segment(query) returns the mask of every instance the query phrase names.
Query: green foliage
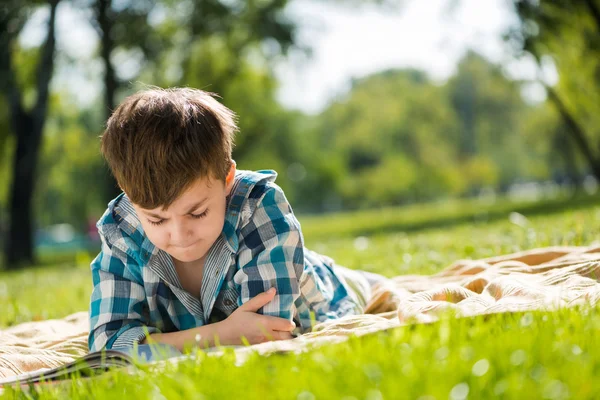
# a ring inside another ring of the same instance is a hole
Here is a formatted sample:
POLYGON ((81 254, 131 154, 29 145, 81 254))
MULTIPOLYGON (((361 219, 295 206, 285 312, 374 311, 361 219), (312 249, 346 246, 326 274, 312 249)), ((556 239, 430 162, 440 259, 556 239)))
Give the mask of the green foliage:
POLYGON ((22 49, 15 46, 16 48, 13 55, 14 59, 15 70, 18 86, 22 92, 23 98, 22 97, 24 109, 30 109, 34 106, 37 96, 35 83, 36 81, 37 67, 40 61, 40 52, 38 48, 22 49))
POLYGON ((87 130, 86 125, 100 126, 99 119, 89 114, 81 113, 74 104, 69 103, 68 97, 56 95, 51 98, 50 111, 53 117, 49 120, 39 168, 36 199, 35 204, 38 217, 38 227, 58 223, 70 223, 79 230, 84 230, 90 217, 97 219, 104 211, 106 203, 102 201, 102 182, 105 174, 99 149, 100 143, 97 131, 87 130), (84 122, 85 118, 92 122, 84 122))
POLYGON ((527 107, 521 96, 519 84, 504 77, 500 67, 490 63, 477 54, 469 52, 459 64, 457 74, 448 81, 449 95, 459 121, 458 155, 466 174, 469 189, 477 188, 483 185, 507 185, 519 178, 526 178, 531 175, 523 166, 524 161, 531 155, 522 139, 523 132, 517 129, 527 107))
MULTIPOLYGON (((518 179, 547 179, 551 173, 564 167, 564 161, 554 162, 540 133, 557 129, 556 115, 543 106, 529 106, 521 99, 519 85, 504 77, 499 68, 470 52, 460 64, 457 74, 444 85, 431 83, 423 72, 415 70, 387 71, 355 81, 350 92, 335 102, 319 116, 312 117, 285 110, 275 100, 277 84, 260 46, 248 46, 241 55, 232 49, 227 35, 215 35, 210 38, 194 42, 186 54, 185 64, 180 64, 180 75, 170 73, 175 53, 183 51, 176 46, 142 72, 141 81, 157 80, 165 85, 189 85, 218 93, 224 103, 238 114, 240 131, 237 135, 234 156, 240 169, 275 169, 279 174, 278 180, 295 210, 312 212, 356 208, 376 207, 473 194, 486 187, 503 189, 518 179), (549 164, 534 162, 545 156, 549 164)), ((89 167, 78 164, 78 174, 94 176, 99 164, 94 154, 76 151, 91 162, 89 167)), ((56 162, 47 165, 53 169, 77 165, 66 156, 63 164, 56 162)), ((70 201, 94 204, 90 199, 68 200, 64 210, 78 209, 70 201)), ((54 190, 56 203, 67 193, 54 190)), ((83 145, 88 151, 95 144, 87 138, 83 145)), ((76 131, 77 119, 71 118, 72 133, 76 131)), ((56 220, 67 213, 51 211, 56 220)), ((59 172, 67 181, 71 175, 59 172)), ((54 177, 49 175, 48 186, 52 184, 54 177)), ((65 182, 53 185, 65 187, 65 182)))
MULTIPOLYGON (((545 123, 556 129, 556 119, 545 113, 543 108, 529 105, 522 99, 519 85, 505 77, 500 68, 474 53, 468 53, 459 64, 457 73, 445 85, 433 84, 423 72, 414 70, 389 70, 355 81, 348 94, 338 99, 320 115, 309 129, 313 151, 332 166, 332 184, 317 186, 319 199, 312 199, 312 210, 326 210, 332 208, 328 203, 332 198, 337 200, 337 208, 361 208, 405 203, 453 196, 474 195, 484 188, 503 190, 516 180, 547 179, 551 170, 541 168, 532 159, 546 156, 547 148, 532 146, 529 142, 537 139, 536 132, 530 132, 545 123), (534 116, 539 125, 527 123, 534 116)), ((316 159, 307 158, 307 175, 319 175, 323 163, 316 159)), ((310 191, 318 180, 313 179, 299 184, 304 192, 310 191)))

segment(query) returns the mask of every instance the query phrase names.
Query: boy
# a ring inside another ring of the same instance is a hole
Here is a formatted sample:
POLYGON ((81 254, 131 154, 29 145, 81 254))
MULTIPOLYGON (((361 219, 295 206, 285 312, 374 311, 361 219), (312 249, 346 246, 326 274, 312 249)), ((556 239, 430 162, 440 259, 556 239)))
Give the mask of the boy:
POLYGON ((311 329, 311 313, 317 321, 361 313, 370 294, 370 280, 381 278, 373 274, 369 276, 334 265, 334 261, 304 248, 300 225, 280 188, 274 182, 277 174, 271 170, 251 171, 237 170, 231 154, 236 126, 233 113, 206 92, 187 88, 145 90, 129 97, 112 113, 102 138, 102 152, 123 193, 111 201, 97 225, 102 241, 101 251, 91 265, 94 286, 91 298, 89 347, 91 351, 129 347, 148 340, 171 345, 180 350, 200 339, 205 346, 242 344, 242 336, 250 343, 287 339, 311 329))

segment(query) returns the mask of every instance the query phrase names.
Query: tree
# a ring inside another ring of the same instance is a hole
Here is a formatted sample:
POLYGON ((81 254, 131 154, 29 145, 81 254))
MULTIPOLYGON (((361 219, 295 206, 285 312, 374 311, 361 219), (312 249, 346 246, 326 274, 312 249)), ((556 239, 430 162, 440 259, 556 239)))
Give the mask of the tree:
POLYGON ((423 71, 411 70, 390 70, 355 80, 349 93, 341 97, 320 115, 314 141, 322 159, 315 164, 320 167, 327 165, 326 170, 337 170, 339 175, 336 184, 322 189, 322 200, 338 197, 341 201, 340 206, 352 208, 402 203, 438 197, 442 193, 454 192, 459 172, 455 166, 456 152, 457 122, 444 89, 431 83, 423 71))
POLYGON ((8 268, 15 268, 24 263, 34 263, 32 239, 33 215, 32 202, 38 157, 47 111, 49 92, 49 86, 54 67, 55 41, 55 27, 56 11, 59 0, 49 0, 50 10, 46 40, 42 46, 37 67, 35 92, 36 100, 31 109, 26 109, 22 90, 19 86, 13 58, 16 46, 16 39, 26 20, 26 10, 16 1, 10 1, 0 9, 0 85, 8 99, 12 132, 16 138, 16 147, 13 166, 12 183, 10 192, 9 209, 10 221, 5 246, 5 263, 8 268))
MULTIPOLYGON (((572 141, 586 161, 589 169, 600 180, 600 154, 597 144, 600 139, 600 117, 596 107, 600 102, 600 3, 596 0, 571 1, 567 0, 542 1, 514 0, 515 10, 520 22, 507 33, 507 40, 513 44, 517 55, 530 54, 541 65, 551 63, 557 67, 559 74, 559 83, 553 87, 542 81, 546 88, 549 100, 553 103, 561 116, 572 141)), ((570 151, 570 146, 564 146, 565 151, 570 151)))
MULTIPOLYGON (((476 195, 483 187, 503 190, 520 178, 546 178, 549 171, 530 161, 548 153, 548 148, 532 148, 527 142, 539 125, 526 125, 535 108, 523 101, 519 82, 512 81, 503 74, 502 69, 474 52, 468 52, 459 62, 457 73, 442 85, 432 83, 424 72, 416 70, 389 70, 355 80, 349 92, 339 98, 318 117, 303 144, 314 143, 311 149, 303 150, 308 179, 301 185, 303 193, 310 193, 312 211, 322 211, 334 208, 357 208, 399 204, 451 196, 476 195)), ((540 113, 537 120, 556 125, 554 120, 547 120, 545 113, 540 113)))
POLYGON ((457 163, 461 164, 469 187, 467 193, 474 194, 484 185, 506 187, 527 173, 522 164, 527 157, 519 126, 521 118, 527 107, 522 97, 519 83, 508 79, 504 75, 500 66, 493 64, 477 53, 470 51, 459 61, 457 74, 449 79, 447 87, 453 110, 459 120, 458 155, 457 163), (481 176, 480 171, 487 171, 487 177, 481 176))

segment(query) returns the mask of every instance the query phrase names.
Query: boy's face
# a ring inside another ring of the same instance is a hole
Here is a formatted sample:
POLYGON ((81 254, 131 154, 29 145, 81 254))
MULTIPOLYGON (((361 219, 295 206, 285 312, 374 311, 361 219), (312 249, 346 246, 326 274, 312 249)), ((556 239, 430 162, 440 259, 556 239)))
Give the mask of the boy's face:
POLYGON ((226 197, 232 189, 236 167, 233 163, 225 184, 220 180, 205 178, 199 179, 192 184, 189 189, 178 198, 164 211, 161 207, 151 210, 145 210, 133 203, 134 208, 149 239, 156 247, 168 253, 177 261, 186 263, 199 260, 205 256, 210 248, 220 235, 224 226, 226 205, 226 197))

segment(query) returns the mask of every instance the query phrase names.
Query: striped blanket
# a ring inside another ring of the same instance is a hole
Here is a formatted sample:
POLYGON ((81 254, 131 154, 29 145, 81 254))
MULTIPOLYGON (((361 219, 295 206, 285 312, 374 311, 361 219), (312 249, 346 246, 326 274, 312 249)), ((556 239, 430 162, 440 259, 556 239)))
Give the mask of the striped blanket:
MULTIPOLYGON (((241 360, 251 352, 267 353, 293 351, 304 351, 314 346, 346 340, 351 335, 360 335, 408 324, 432 322, 451 308, 459 318, 484 314, 533 310, 551 310, 579 305, 596 305, 600 299, 600 246, 584 247, 558 247, 544 248, 480 260, 462 260, 456 262, 438 274, 428 276, 416 275, 398 276, 376 285, 365 314, 317 324, 311 332, 291 340, 264 343, 235 349, 241 360)), ((44 368, 52 368, 74 360, 87 352, 88 312, 78 312, 62 319, 25 323, 0 331, 0 377, 7 377, 44 368)), ((219 355, 221 351, 211 351, 210 355, 219 355)))

